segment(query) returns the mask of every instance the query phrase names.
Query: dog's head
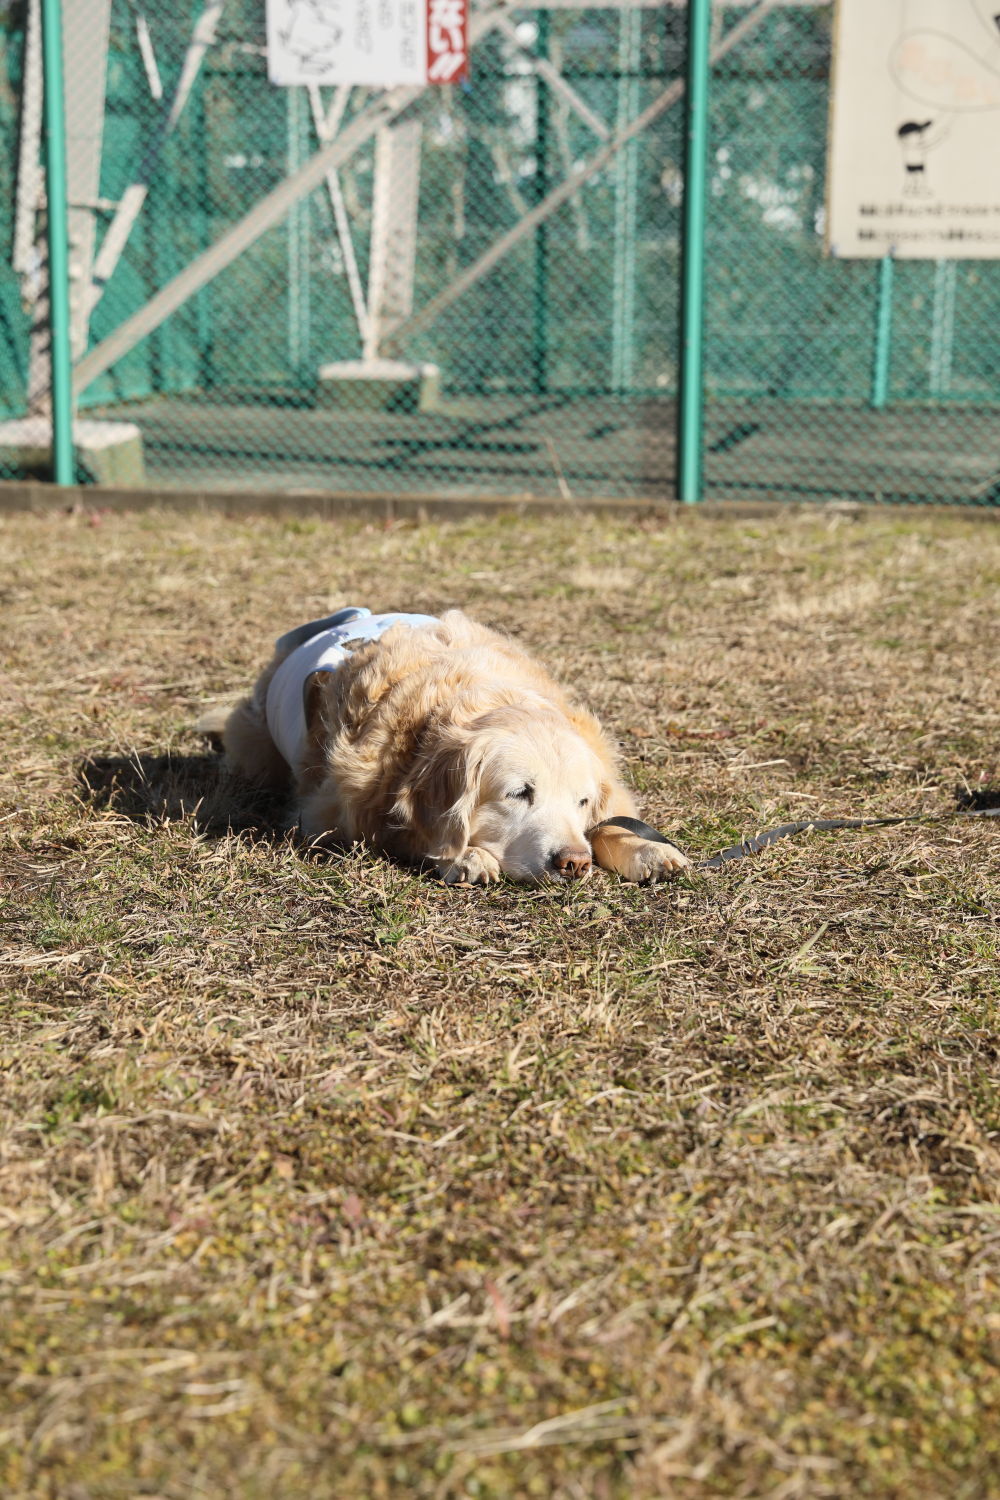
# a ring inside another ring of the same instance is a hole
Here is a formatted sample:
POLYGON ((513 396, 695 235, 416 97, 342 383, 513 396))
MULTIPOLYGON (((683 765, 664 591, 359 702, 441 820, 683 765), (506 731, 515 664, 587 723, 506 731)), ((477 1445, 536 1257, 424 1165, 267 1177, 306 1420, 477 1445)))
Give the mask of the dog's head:
POLYGON ((394 810, 426 841, 426 855, 435 859, 458 857, 470 845, 492 853, 507 876, 524 881, 568 879, 587 875, 592 863, 587 831, 602 818, 611 791, 608 763, 563 714, 502 706, 479 716, 466 726, 451 726, 435 731, 394 810))

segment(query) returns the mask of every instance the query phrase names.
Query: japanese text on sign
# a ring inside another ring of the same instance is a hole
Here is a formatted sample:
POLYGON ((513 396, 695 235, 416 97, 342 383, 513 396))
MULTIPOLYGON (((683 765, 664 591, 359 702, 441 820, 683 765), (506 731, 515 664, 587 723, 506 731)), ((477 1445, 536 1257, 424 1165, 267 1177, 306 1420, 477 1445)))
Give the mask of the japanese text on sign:
POLYGON ((428 81, 432 83, 450 83, 466 76, 468 68, 467 19, 467 0, 427 0, 428 16, 427 46, 428 52, 428 81))
POLYGON ((833 255, 857 258, 1000 258, 1000 152, 996 149, 1000 122, 1000 3, 990 0, 838 0, 828 182, 828 245, 833 255))
POLYGON ((466 78, 468 71, 468 0, 267 0, 267 35, 268 71, 271 82, 280 85, 361 85, 390 87, 396 85, 447 84, 466 78))

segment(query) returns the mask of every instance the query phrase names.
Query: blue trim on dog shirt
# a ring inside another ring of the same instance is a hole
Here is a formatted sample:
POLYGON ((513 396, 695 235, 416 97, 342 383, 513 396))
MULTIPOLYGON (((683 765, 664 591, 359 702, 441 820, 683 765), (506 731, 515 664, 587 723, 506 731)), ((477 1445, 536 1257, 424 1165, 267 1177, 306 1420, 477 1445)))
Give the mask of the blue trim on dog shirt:
POLYGON ((366 608, 347 606, 324 618, 300 626, 286 633, 275 641, 275 651, 279 653, 288 653, 323 632, 362 617, 369 617, 372 612, 366 608))

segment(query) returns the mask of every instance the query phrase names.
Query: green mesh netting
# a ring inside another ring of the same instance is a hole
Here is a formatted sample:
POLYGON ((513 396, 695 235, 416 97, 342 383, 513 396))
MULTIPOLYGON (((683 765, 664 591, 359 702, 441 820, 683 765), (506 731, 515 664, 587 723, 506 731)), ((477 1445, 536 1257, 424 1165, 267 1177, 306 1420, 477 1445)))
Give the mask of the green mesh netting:
MULTIPOLYGON (((395 395, 321 387, 321 366, 362 356, 350 276, 352 255, 364 289, 371 244, 375 147, 370 139, 337 173, 351 243, 338 236, 331 191, 325 182, 87 388, 80 404, 93 413, 126 417, 142 428, 147 476, 158 485, 577 496, 670 496, 673 487, 682 122, 680 99, 434 319, 385 351, 440 371, 434 409, 415 409, 422 386, 401 386, 395 395)), ((1000 420, 995 328, 1000 272, 992 263, 906 263, 896 267, 888 404, 871 408, 879 266, 828 259, 822 243, 832 7, 779 7, 713 68, 706 356, 706 482, 709 495, 995 502, 1000 420)), ((420 309, 466 270, 683 73, 685 11, 674 7, 515 12, 516 41, 496 30, 475 47, 468 84, 425 91, 410 109, 422 122, 413 308, 420 309), (554 67, 584 108, 539 74, 537 65, 554 67)), ((154 172, 148 200, 90 322, 94 348, 318 148, 307 92, 267 82, 262 0, 230 0, 193 92, 154 172)), ((139 166, 161 116, 136 39, 136 4, 113 0, 97 242, 139 166)), ((0 114, 4 215, 0 281, 0 400, 8 417, 24 412, 31 310, 11 263, 23 51, 23 8, 6 12, 0 114)), ((166 100, 176 85, 199 5, 152 0, 142 6, 166 100)), ((747 7, 718 6, 713 40, 717 48, 747 7)), ((372 92, 353 89, 340 128, 371 108, 372 92)))

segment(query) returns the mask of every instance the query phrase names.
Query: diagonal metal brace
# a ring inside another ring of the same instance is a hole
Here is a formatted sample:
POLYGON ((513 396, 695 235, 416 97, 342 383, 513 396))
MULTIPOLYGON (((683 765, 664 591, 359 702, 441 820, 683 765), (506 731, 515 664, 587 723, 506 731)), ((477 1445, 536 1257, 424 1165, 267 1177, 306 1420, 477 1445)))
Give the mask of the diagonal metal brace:
MULTIPOLYGON (((436 296, 396 328, 386 344, 386 353, 398 353, 406 339, 428 327, 450 305, 493 269, 523 238, 531 233, 579 190, 584 183, 601 171, 616 154, 684 96, 686 82, 678 78, 644 110, 613 136, 577 171, 570 175, 436 296)), ((717 63, 750 35, 782 0, 760 0, 759 4, 735 26, 712 51, 711 62, 717 63)))
MULTIPOLYGON (((330 169, 340 167, 380 130, 397 118, 425 92, 425 85, 400 86, 387 91, 352 120, 333 142, 316 152, 299 170, 280 183, 237 223, 197 257, 135 313, 85 355, 74 369, 74 391, 77 396, 213 279, 285 215, 298 199, 321 184, 330 169)), ((510 0, 493 0, 471 16, 468 31, 470 48, 497 26, 502 15, 519 7, 510 0)))

